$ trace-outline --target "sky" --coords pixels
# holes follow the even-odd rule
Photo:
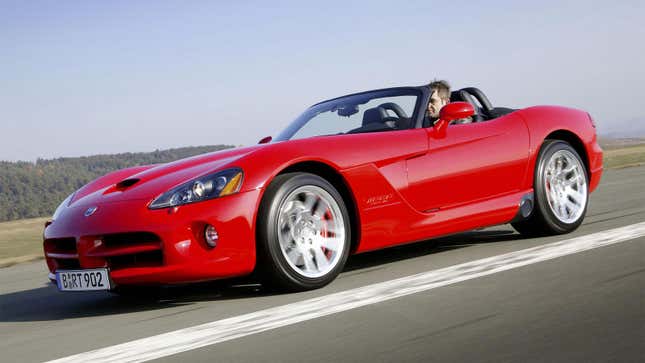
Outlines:
[[[0,160],[19,160],[154,150],[187,146],[220,144],[249,145],[268,135],[275,135],[312,103],[349,93],[384,87],[424,84],[433,79],[447,79],[455,89],[474,85],[484,91],[495,105],[517,108],[542,104],[566,105],[591,112],[601,133],[645,134],[645,111],[641,105],[645,80],[645,1],[431,1],[292,1],[0,1]]]

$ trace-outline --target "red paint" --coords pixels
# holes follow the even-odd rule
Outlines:
[[[474,115],[475,112],[473,107],[470,103],[464,102],[453,102],[444,106],[440,111],[440,119],[450,122],[451,121],[466,118]]]
[[[529,108],[486,122],[447,126],[440,136],[435,128],[329,136],[264,144],[206,154],[167,164],[132,168],[113,173],[90,183],[79,190],[68,208],[44,230],[47,263],[51,272],[76,257],[81,268],[111,267],[110,275],[116,284],[166,284],[223,278],[249,274],[255,268],[255,238],[256,212],[267,185],[284,169],[300,162],[322,162],[341,175],[356,205],[359,228],[354,234],[359,236],[357,252],[421,240],[466,230],[508,222],[516,215],[520,198],[532,189],[533,172],[538,151],[547,135],[562,130],[571,132],[583,145],[590,171],[590,191],[596,189],[602,173],[602,151],[597,143],[595,131],[586,112],[561,107],[539,106]],[[158,195],[193,178],[229,167],[240,167],[244,172],[244,181],[240,193],[171,209],[151,210],[146,206]],[[110,234],[145,232],[157,236],[159,240],[133,243],[127,241],[104,247],[100,242]],[[209,248],[204,241],[203,232],[207,224],[214,225],[220,235],[217,248]],[[458,104],[444,111],[458,118],[471,112],[466,106]],[[129,187],[115,188],[117,183],[128,178],[140,179]],[[130,253],[142,253],[140,262],[127,262]],[[84,211],[93,206],[99,207],[93,215],[85,218]],[[130,267],[113,268],[115,261]],[[57,261],[56,256],[70,258]],[[75,244],[76,250],[65,249]]]

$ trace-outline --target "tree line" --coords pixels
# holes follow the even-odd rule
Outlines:
[[[189,147],[155,151],[151,152],[127,153],[81,157],[71,157],[51,159],[39,159],[35,162],[14,162],[0,161],[0,221],[7,221],[28,218],[51,216],[59,204],[71,193],[90,181],[108,173],[116,170],[138,165],[164,163],[196,155],[234,147],[230,145],[214,145],[208,146]]]

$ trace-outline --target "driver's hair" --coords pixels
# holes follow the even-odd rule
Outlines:
[[[428,85],[431,90],[436,89],[438,92],[439,96],[448,102],[450,101],[450,86],[448,82],[444,80],[436,80],[436,79],[431,82]]]

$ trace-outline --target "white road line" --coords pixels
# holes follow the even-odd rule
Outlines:
[[[645,235],[645,222],[500,255],[482,259],[397,279],[259,311],[157,335],[58,359],[50,362],[143,362],[199,348],[329,315],[452,284],[588,250],[631,240]]]

